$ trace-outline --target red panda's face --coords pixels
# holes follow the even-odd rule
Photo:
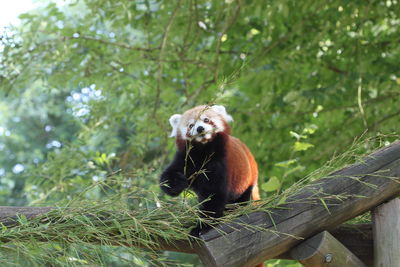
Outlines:
[[[184,140],[188,140],[204,144],[213,140],[213,139],[219,132],[223,132],[227,130],[227,122],[232,121],[232,117],[226,113],[224,106],[213,105],[215,106],[199,106],[186,111],[183,115],[177,114],[173,115],[170,119],[171,126],[173,127],[171,137],[176,137]]]

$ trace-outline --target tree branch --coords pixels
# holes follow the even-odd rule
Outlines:
[[[161,83],[163,72],[163,60],[164,52],[169,34],[172,24],[180,7],[182,1],[178,0],[175,8],[165,28],[164,33],[161,44],[160,45],[160,51],[158,59],[157,76],[157,80],[156,95],[154,108],[153,112],[153,116],[155,114],[156,110],[158,110],[160,102],[161,87]]]

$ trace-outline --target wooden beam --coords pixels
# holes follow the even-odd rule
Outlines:
[[[308,267],[320,267],[325,266],[329,264],[330,267],[366,267],[366,265],[359,259],[348,249],[336,239],[327,231],[324,231],[304,241],[295,247],[291,249],[290,254],[293,259],[297,260],[305,266]]]
[[[220,225],[218,231],[212,230],[201,236],[204,241],[199,254],[205,266],[253,266],[260,262],[276,257],[282,254],[300,242],[302,238],[306,239],[322,231],[332,229],[338,225],[367,211],[387,200],[400,194],[400,142],[396,142],[368,156],[358,163],[333,173],[326,178],[317,181],[307,186],[294,195],[287,199],[287,204],[277,208],[271,209],[266,212],[256,212],[242,217],[236,222],[248,224],[266,229],[262,231],[251,229],[246,229],[235,223]],[[220,231],[226,232],[221,236]]]
[[[374,266],[396,267],[400,266],[400,199],[397,198],[381,205],[374,209],[372,213],[373,223],[374,248],[375,260]]]
[[[331,234],[353,252],[358,257],[369,266],[372,266],[373,260],[372,224],[363,224],[349,225],[344,224],[332,230]],[[43,215],[55,208],[51,207],[20,207],[0,206],[0,222],[6,226],[11,227],[16,224],[19,216],[24,215],[28,220],[35,217]],[[163,250],[194,254],[197,254],[200,247],[196,242],[191,242],[188,240],[174,240],[167,242],[160,240],[156,249]],[[283,254],[275,257],[277,259],[292,259],[288,253]],[[0,240],[2,242],[7,240]]]
[[[0,206],[0,223],[6,226],[10,226],[15,224],[18,220],[18,216],[24,215],[28,220],[37,216],[45,214],[54,209],[53,207],[18,207],[4,206]]]
[[[12,227],[18,224],[18,220],[20,216],[25,216],[28,220],[38,216],[42,216],[57,208],[51,207],[20,207],[4,206],[0,206],[0,223],[8,227]],[[198,246],[197,242],[186,240],[174,240],[170,242],[164,240],[160,240],[156,242],[158,246],[153,249],[173,251],[187,253],[196,253],[197,248]],[[10,240],[2,240],[0,236],[0,242],[7,242]],[[97,240],[92,240],[93,244],[97,242]],[[129,246],[133,244],[126,243],[126,246]],[[43,242],[47,242],[49,240],[43,240]],[[117,244],[123,244],[122,242]]]

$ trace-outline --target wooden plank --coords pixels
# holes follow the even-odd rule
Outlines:
[[[372,224],[344,224],[334,229],[330,232],[335,238],[345,246],[363,262],[368,266],[374,266],[373,236],[372,235]]]
[[[279,208],[270,209],[266,212],[257,212],[241,217],[238,221],[264,228],[264,232],[251,229],[245,229],[235,230],[234,224],[220,225],[218,228],[227,234],[222,235],[216,230],[210,231],[201,236],[204,241],[201,250],[200,256],[205,266],[252,266],[267,259],[274,258],[288,250],[300,242],[302,238],[308,238],[322,231],[331,229],[344,222],[369,210],[400,193],[400,142],[396,142],[366,157],[362,162],[350,166],[334,173],[326,178],[315,182],[306,187],[296,194],[287,199],[287,204]],[[325,198],[324,203],[319,199]]]
[[[304,241],[292,249],[291,248],[290,254],[293,259],[300,261],[304,266],[309,267],[320,267],[328,265],[331,267],[366,267],[366,265],[359,259],[348,249],[336,239],[327,231],[324,231]]]
[[[374,254],[373,243],[372,228],[372,224],[343,224],[328,232],[347,248],[364,263],[368,266],[373,267],[374,265]],[[288,259],[293,260],[289,252],[273,257],[276,259]]]
[[[372,213],[373,223],[374,248],[375,260],[374,266],[381,267],[396,267],[400,266],[400,199],[396,198],[375,208]]]

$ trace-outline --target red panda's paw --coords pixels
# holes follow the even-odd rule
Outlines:
[[[199,224],[191,230],[189,234],[190,236],[198,238],[202,234],[206,233],[208,231],[212,228],[211,226],[202,224],[202,225]]]
[[[188,234],[191,236],[197,238],[200,236],[200,232],[201,230],[199,226],[194,227],[196,228],[191,229],[190,233]]]
[[[161,176],[160,183],[160,188],[166,193],[171,196],[178,196],[182,191],[188,187],[188,181],[184,175],[182,173],[178,172],[174,172],[172,173],[168,172],[164,172]]]

